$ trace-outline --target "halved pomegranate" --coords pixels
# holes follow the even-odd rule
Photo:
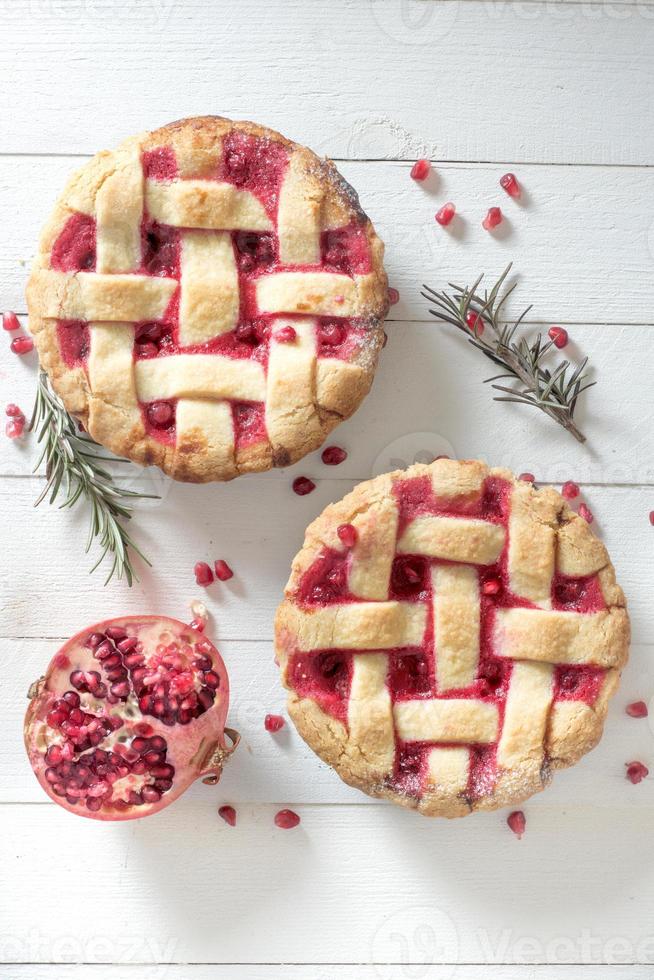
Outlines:
[[[172,618],[152,616],[128,616],[101,622],[75,635],[54,656],[44,676],[29,688],[30,703],[25,719],[25,744],[34,772],[48,795],[64,808],[83,816],[105,820],[135,819],[159,811],[181,795],[198,776],[211,785],[219,780],[225,760],[238,745],[239,734],[224,726],[229,702],[228,676],[219,652],[202,633]]]

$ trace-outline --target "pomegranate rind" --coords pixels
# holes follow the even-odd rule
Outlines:
[[[29,759],[39,783],[54,802],[78,815],[101,820],[129,820],[143,817],[163,809],[180,796],[199,776],[212,783],[218,782],[223,763],[238,743],[238,735],[228,730],[229,746],[225,738],[225,723],[229,701],[229,680],[222,656],[204,634],[175,619],[158,616],[126,616],[99,622],[75,634],[54,655],[43,677],[32,685],[29,692],[30,701],[24,722],[24,738]],[[44,758],[48,747],[66,742],[67,736],[47,719],[65,692],[79,693],[81,712],[104,720],[109,716],[122,718],[124,723],[95,747],[107,752],[127,751],[128,758],[134,739],[145,734],[148,744],[153,738],[165,739],[164,766],[174,768],[174,776],[164,772],[172,786],[158,791],[160,799],[131,804],[127,798],[130,790],[138,793],[156,777],[148,770],[144,775],[132,773],[113,781],[111,799],[96,810],[88,809],[85,800],[70,802],[65,795],[56,794],[46,776],[46,770],[54,768]],[[133,672],[129,672],[130,696],[112,702],[88,689],[76,688],[71,682],[71,675],[78,671],[99,673],[103,684],[111,693],[111,684],[102,665],[87,644],[93,634],[106,634],[107,629],[125,632],[142,643],[149,682],[156,671],[163,672],[168,694],[173,693],[181,705],[186,694],[177,692],[180,685],[188,687],[191,679],[200,691],[210,672],[214,701],[206,708],[194,708],[202,713],[182,723],[177,720],[171,724],[171,710],[167,711],[168,723],[140,708],[141,698],[134,689]],[[160,663],[171,645],[180,649],[180,670],[170,672]],[[75,753],[74,764],[78,765],[85,754],[93,754],[95,748],[89,745],[86,750]],[[203,673],[188,665],[200,658],[209,658],[210,666],[203,660]],[[156,796],[151,787],[148,795]],[[180,707],[176,717],[183,715]]]

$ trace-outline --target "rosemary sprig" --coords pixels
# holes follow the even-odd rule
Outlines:
[[[111,475],[101,464],[112,460],[102,454],[97,443],[79,432],[77,424],[51,386],[45,373],[40,371],[33,413],[28,429],[38,431],[37,441],[44,444],[34,471],[45,461],[46,485],[36,501],[36,507],[49,495],[49,503],[53,504],[62,491],[65,498],[60,508],[73,507],[81,497],[86,499],[91,508],[88,538],[85,551],[89,551],[94,539],[99,538],[101,553],[91,572],[95,571],[107,555],[113,556],[113,561],[105,585],[116,575],[119,580],[124,576],[129,586],[138,578],[132,564],[131,549],[150,565],[122,523],[132,519],[132,508],[123,500],[137,498],[157,499],[153,496],[118,487],[114,482]]]
[[[502,369],[501,373],[485,380],[492,383],[507,378],[518,383],[511,387],[495,383],[491,386],[501,393],[494,400],[535,406],[567,430],[582,444],[586,441],[573,419],[579,395],[597,382],[588,382],[586,373],[587,357],[574,369],[568,360],[563,360],[551,370],[545,366],[544,359],[554,346],[551,340],[544,341],[540,333],[532,340],[516,335],[531,306],[527,307],[516,320],[505,321],[501,316],[502,308],[516,287],[515,283],[502,292],[502,288],[512,266],[510,263],[490,291],[477,292],[484,275],[479,276],[473,286],[464,288],[450,283],[451,294],[445,292],[439,293],[424,284],[422,295],[434,306],[428,311],[442,322],[451,324],[468,335],[468,341]],[[470,313],[478,317],[471,328],[466,319]]]

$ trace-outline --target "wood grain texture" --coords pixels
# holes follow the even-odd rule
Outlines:
[[[56,4],[14,0],[3,5],[5,70],[13,85],[1,89],[0,112],[13,122],[3,141],[5,152],[79,153],[114,144],[119,137],[192,114],[215,113],[264,122],[334,157],[414,158],[426,153],[439,159],[644,164],[651,162],[654,140],[650,39],[654,16],[650,4],[467,3],[426,3],[421,0],[332,0],[328,5],[289,0],[270,4],[247,0],[225,6],[201,0]]]
[[[281,968],[283,980],[393,980],[411,980],[416,977],[423,980],[478,980],[481,975],[488,980],[650,980],[652,969],[648,966],[611,966],[589,965],[562,966],[542,965],[514,966],[485,966],[482,973],[478,965],[457,965],[454,974],[451,965],[426,964],[415,967],[406,961],[393,964],[367,965],[301,964],[285,964],[281,967],[275,964],[229,965],[214,964],[210,965],[187,964],[183,966],[163,965],[124,964],[119,966],[90,964],[64,965],[45,964],[15,965],[11,967],[11,980],[279,980]]]
[[[519,311],[533,303],[530,319],[547,323],[650,324],[654,322],[651,299],[654,270],[654,214],[648,202],[654,200],[654,169],[643,167],[542,167],[514,163],[482,164],[437,164],[424,185],[411,180],[407,163],[346,161],[338,164],[386,243],[386,265],[391,283],[400,289],[401,302],[390,311],[390,320],[429,320],[428,303],[419,295],[423,282],[441,290],[451,281],[471,284],[484,271],[490,285],[511,260],[521,282],[513,309]],[[24,287],[43,224],[70,173],[83,163],[83,158],[62,157],[0,156],[0,210],[13,233],[5,237],[0,255],[0,288],[5,306],[25,312]],[[511,200],[498,184],[502,173],[513,168],[524,188],[521,204]],[[447,230],[435,224],[434,213],[448,199],[455,203],[459,213]],[[505,220],[491,235],[480,226],[488,208],[500,204]],[[105,140],[96,142],[94,149],[110,143]]]

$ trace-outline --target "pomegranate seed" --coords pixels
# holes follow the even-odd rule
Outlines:
[[[10,347],[12,352],[18,355],[23,355],[32,351],[34,347],[34,342],[30,337],[24,336],[14,338],[11,342]]]
[[[648,708],[646,703],[643,700],[629,703],[626,708],[626,712],[630,717],[637,718],[643,718],[648,716]]]
[[[578,510],[579,515],[589,524],[593,523],[594,519],[594,516],[590,510],[586,505],[582,503],[579,507]]]
[[[456,206],[451,202],[447,202],[444,206],[439,209],[435,215],[435,219],[438,224],[444,227],[450,224],[456,213]]]
[[[509,827],[520,840],[526,828],[526,819],[523,811],[512,811],[507,818],[507,823]]]
[[[357,529],[351,524],[344,524],[337,527],[337,534],[340,540],[349,548],[353,548],[357,542],[358,536]]]
[[[567,345],[569,338],[568,332],[563,328],[554,326],[549,329],[548,334],[553,343],[558,349],[562,349]]]
[[[502,589],[502,582],[497,578],[487,578],[482,584],[481,590],[484,595],[497,595]]]
[[[579,495],[580,489],[578,485],[571,481],[566,481],[563,485],[561,491],[562,496],[567,500],[573,500]]]
[[[532,473],[528,472],[524,472],[519,475],[519,480],[526,482],[533,483],[535,482],[535,477]]]
[[[276,814],[274,820],[276,826],[282,829],[291,829],[297,826],[300,822],[300,818],[298,814],[289,809],[283,809]]]
[[[8,422],[5,428],[6,435],[11,439],[19,438],[24,434],[25,420],[23,419],[15,419],[9,422]]]
[[[393,287],[389,287],[388,292],[388,301],[391,306],[396,304],[399,302],[400,296],[399,291]]]
[[[294,343],[298,337],[296,331],[292,326],[288,325],[276,331],[273,338],[279,343]]]
[[[315,488],[315,483],[310,479],[306,477],[298,477],[293,482],[292,487],[294,492],[299,495],[306,495],[312,492]]]
[[[217,580],[226,581],[232,578],[234,573],[230,567],[223,559],[219,560],[216,560],[214,564],[214,569]]]
[[[154,402],[147,407],[147,415],[150,422],[157,427],[166,427],[172,422],[174,415],[173,407],[167,402]]]
[[[285,721],[282,716],[269,714],[265,716],[264,725],[266,731],[273,733],[280,731],[285,726]]]
[[[466,323],[472,332],[473,332],[478,336],[482,336],[484,329],[484,321],[480,314],[473,311],[469,311],[466,315]]]
[[[156,345],[152,342],[148,342],[137,345],[137,352],[140,357],[152,357],[158,355],[158,349]]]
[[[3,315],[3,329],[7,331],[14,331],[20,329],[20,323],[17,316],[14,312],[5,312]]]
[[[431,170],[431,163],[426,159],[418,159],[411,168],[410,175],[415,181],[424,181],[428,176]]]
[[[338,323],[330,322],[325,324],[320,324],[318,331],[318,338],[321,343],[328,346],[335,346],[340,344],[343,339],[343,329]]]
[[[514,174],[512,173],[506,173],[501,177],[499,182],[502,188],[513,198],[518,199],[521,195],[521,188]]]
[[[234,827],[236,824],[236,811],[234,807],[230,805],[224,805],[218,808],[219,815],[229,826]]]
[[[502,213],[500,207],[490,207],[486,216],[482,222],[482,226],[485,230],[489,231],[493,229],[501,223],[503,219]]]
[[[6,416],[14,418],[25,418],[24,414],[20,408],[15,403],[11,403],[6,406]]]
[[[344,461],[347,457],[347,452],[340,447],[335,446],[331,446],[324,449],[321,456],[322,461],[327,465],[338,465]]]
[[[214,581],[213,573],[209,565],[205,562],[197,562],[194,567],[194,572],[197,585],[206,586],[210,584]]]
[[[649,514],[649,518],[650,524],[654,526],[654,511],[651,511]]]
[[[634,761],[633,762],[626,764],[626,775],[630,782],[635,785],[639,783],[649,775],[649,770],[641,761]]]

